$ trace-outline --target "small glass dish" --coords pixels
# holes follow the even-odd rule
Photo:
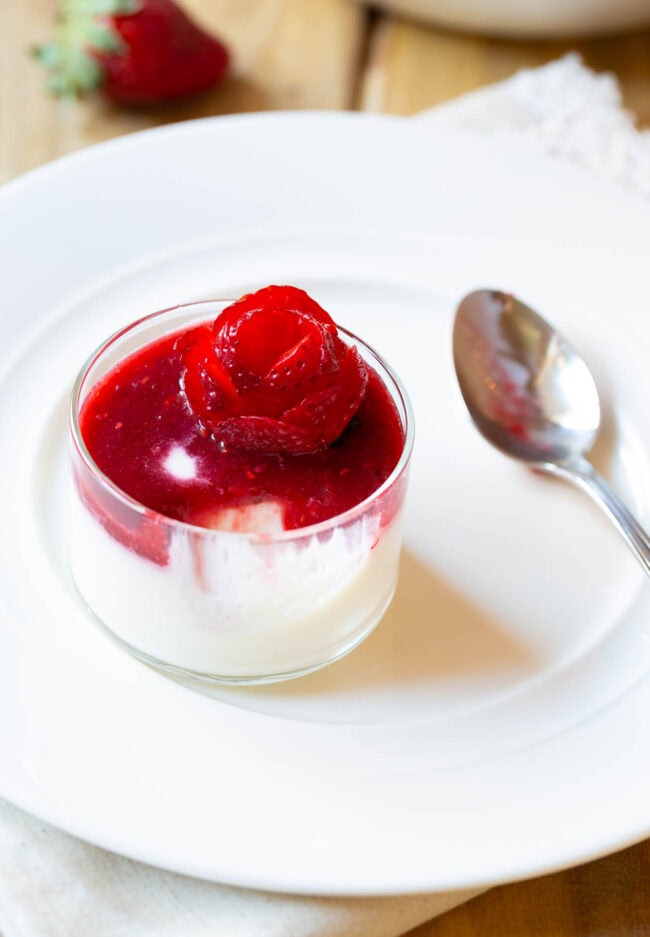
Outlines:
[[[73,388],[70,413],[71,489],[69,560],[73,579],[86,606],[105,631],[132,655],[164,672],[209,683],[267,683],[300,676],[335,661],[361,642],[381,619],[395,591],[402,535],[402,514],[413,442],[413,416],[405,390],[391,369],[369,346],[341,328],[343,341],[354,344],[368,365],[378,373],[392,397],[404,429],[403,453],[390,476],[370,497],[344,513],[312,526],[272,533],[244,533],[209,529],[175,520],[151,510],[124,493],[95,465],[80,432],[79,415],[87,394],[104,375],[129,354],[163,336],[215,318],[230,303],[211,301],[172,308],[143,318],[113,335],[94,352],[82,369]],[[144,552],[137,547],[144,542],[153,547]]]

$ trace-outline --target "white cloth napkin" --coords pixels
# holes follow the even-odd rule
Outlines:
[[[537,150],[569,159],[582,165],[601,176],[650,197],[650,131],[638,131],[631,115],[623,109],[620,89],[613,75],[597,74],[585,67],[577,54],[573,53],[537,69],[523,70],[507,81],[476,91],[417,115],[417,119],[435,121],[438,126],[456,127],[526,142]]]
[[[313,898],[271,894],[205,882],[158,870],[102,850],[61,832],[5,803],[0,802],[0,937],[224,937],[394,937],[476,895],[477,891],[366,899]],[[610,178],[650,195],[650,133],[638,134],[629,116],[622,112],[617,84],[610,76],[596,75],[584,68],[577,56],[569,56],[541,68],[523,72],[504,83],[476,92],[417,117],[448,126],[468,128],[484,133],[510,134],[529,141],[538,149],[571,158]]]

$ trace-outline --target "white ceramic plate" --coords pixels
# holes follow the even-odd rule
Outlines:
[[[306,893],[381,894],[479,885],[532,875],[611,851],[650,833],[650,585],[617,536],[583,495],[530,473],[491,450],[471,427],[453,379],[449,343],[454,304],[465,291],[488,284],[516,291],[551,318],[582,349],[602,384],[607,426],[595,456],[600,467],[647,522],[650,490],[650,324],[645,307],[650,206],[581,174],[517,150],[398,119],[337,115],[273,114],[187,123],[127,138],[77,154],[7,186],[0,194],[1,428],[3,533],[0,543],[0,794],[56,825],[109,848],[169,869],[243,885]],[[136,316],[182,301],[237,294],[272,281],[304,285],[341,321],[386,353],[412,392],[418,429],[401,585],[389,615],[362,648],[321,674],[274,687],[197,693],[148,669],[121,653],[92,625],[71,590],[65,559],[66,398],[77,367],[103,336]]]

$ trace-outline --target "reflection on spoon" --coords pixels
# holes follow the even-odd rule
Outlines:
[[[474,423],[485,438],[505,454],[528,463],[531,467],[565,479],[587,492],[612,520],[646,571],[650,576],[650,537],[606,482],[584,456],[595,441],[600,425],[600,404],[594,379],[582,358],[541,316],[511,295],[493,290],[479,290],[466,295],[457,308],[453,333],[453,357],[460,388]]]

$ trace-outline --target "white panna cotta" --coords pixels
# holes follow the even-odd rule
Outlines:
[[[401,386],[382,360],[359,340],[345,333],[339,352],[343,377],[350,361],[364,373],[361,400],[351,424],[328,374],[324,392],[330,408],[311,406],[310,399],[323,399],[319,376],[304,408],[294,402],[278,417],[228,418],[223,443],[218,422],[207,431],[188,402],[198,386],[210,404],[217,395],[202,356],[199,382],[192,388],[179,347],[196,355],[197,341],[208,335],[205,323],[224,311],[225,304],[212,302],[177,308],[146,318],[105,342],[76,380],[71,412],[72,472],[69,556],[74,581],[83,600],[106,631],[134,655],[163,670],[204,681],[256,683],[284,679],[312,671],[342,656],[374,628],[391,600],[397,579],[402,530],[402,512],[413,433],[410,409]],[[290,350],[279,357],[284,370],[317,360],[309,343],[318,330],[297,337],[280,321],[277,330],[290,338]],[[312,449],[303,424],[292,424],[308,409],[335,440]],[[393,453],[375,460],[372,449],[375,440]],[[283,448],[277,454],[272,449],[275,426]],[[234,431],[243,433],[244,446],[231,442]],[[348,419],[342,435],[339,420]]]
[[[395,516],[388,528],[380,532],[377,518],[363,516],[345,526],[293,539],[267,542],[229,531],[206,531],[197,537],[180,526],[171,537],[168,562],[164,567],[131,551],[110,535],[74,490],[72,498],[71,562],[77,587],[97,617],[124,643],[156,660],[195,674],[217,675],[228,680],[247,681],[309,671],[340,656],[360,641],[382,616],[395,590],[401,538],[401,519]]]

